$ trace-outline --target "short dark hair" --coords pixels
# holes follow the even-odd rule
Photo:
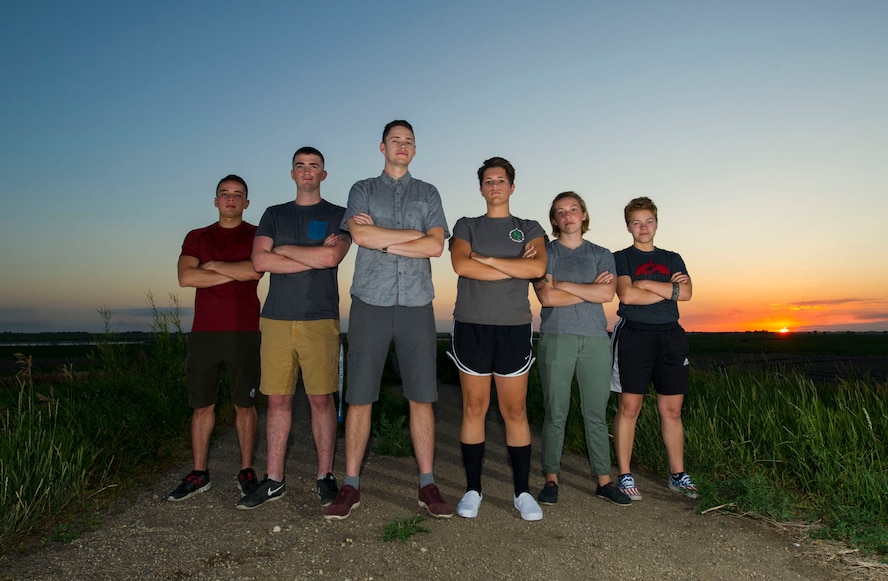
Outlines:
[[[382,135],[382,142],[384,142],[388,134],[393,128],[398,126],[407,128],[413,133],[415,139],[415,133],[412,126],[408,121],[404,120],[394,120],[385,125]]]
[[[515,178],[515,169],[509,161],[501,157],[493,157],[484,161],[482,166],[479,168],[477,173],[479,181],[479,185],[483,185],[483,178],[485,171],[491,168],[501,168],[505,170],[510,185],[514,184]]]
[[[583,234],[588,231],[590,220],[585,202],[581,196],[575,192],[571,191],[567,191],[558,194],[553,200],[550,208],[549,215],[553,236],[560,237],[561,232],[555,219],[555,204],[561,200],[569,197],[575,199],[581,210],[586,215],[582,222],[581,233]]]
[[[658,212],[657,207],[649,197],[639,197],[631,200],[624,208],[624,218],[627,225],[630,223],[630,216],[633,212],[643,210],[649,210],[653,215],[654,219],[658,221]]]
[[[218,194],[218,191],[221,184],[227,181],[234,181],[240,183],[244,188],[245,200],[248,195],[248,188],[246,183],[244,179],[239,176],[233,174],[229,174],[218,182],[216,189],[216,193]]]
[[[321,160],[324,165],[325,161],[323,154],[317,149],[311,146],[303,146],[296,150],[292,158],[291,166],[295,166],[295,159],[297,155],[314,155],[318,156]]]

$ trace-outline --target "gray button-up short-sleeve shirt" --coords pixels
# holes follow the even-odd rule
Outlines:
[[[384,172],[380,176],[359,181],[351,187],[341,229],[348,230],[347,221],[358,213],[370,214],[376,226],[401,230],[413,229],[426,232],[435,227],[444,228],[445,239],[450,236],[440,196],[435,186],[414,178],[408,173],[396,180]],[[434,297],[430,260],[426,258],[408,258],[359,247],[357,253],[351,294],[367,304],[378,306],[422,306],[431,303]]]

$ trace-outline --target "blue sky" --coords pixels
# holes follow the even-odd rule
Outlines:
[[[590,240],[617,251],[631,242],[622,222],[622,208],[631,197],[648,194],[661,207],[657,246],[681,252],[695,283],[694,300],[682,306],[682,321],[689,330],[801,329],[888,329],[888,276],[880,250],[888,201],[888,2],[556,2],[545,4],[502,2],[399,3],[201,2],[160,2],[133,6],[126,3],[7,2],[0,6],[3,90],[0,94],[0,270],[0,331],[100,330],[97,306],[110,308],[117,330],[145,329],[145,293],[151,291],[162,307],[175,292],[188,314],[194,291],[177,287],[175,265],[186,231],[214,222],[213,190],[219,178],[233,172],[248,180],[252,204],[245,217],[256,224],[266,206],[295,197],[288,167],[293,150],[304,144],[319,147],[328,159],[323,197],[344,205],[350,184],[383,169],[378,144],[384,123],[402,117],[415,124],[418,149],[411,173],[439,187],[449,221],[484,212],[474,172],[485,158],[502,154],[518,169],[512,213],[547,224],[548,205],[557,192],[575,189],[590,204]],[[450,317],[456,282],[446,255],[434,261],[438,319]],[[341,267],[342,313],[346,317],[354,249]]]

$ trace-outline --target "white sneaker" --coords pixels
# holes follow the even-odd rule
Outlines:
[[[464,494],[457,507],[457,514],[464,518],[473,518],[477,517],[482,496],[478,491],[470,490]]]
[[[543,519],[543,513],[541,508],[535,499],[528,492],[524,492],[513,499],[514,506],[520,513],[522,518],[526,521],[535,521]]]

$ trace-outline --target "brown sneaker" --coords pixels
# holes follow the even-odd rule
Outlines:
[[[360,506],[360,491],[349,485],[344,485],[339,491],[334,501],[324,509],[324,518],[328,520],[343,520],[348,518],[352,509]]]
[[[419,490],[419,506],[427,509],[430,515],[436,518],[451,518],[453,515],[453,509],[451,505],[444,500],[437,486],[433,483],[427,485]]]

